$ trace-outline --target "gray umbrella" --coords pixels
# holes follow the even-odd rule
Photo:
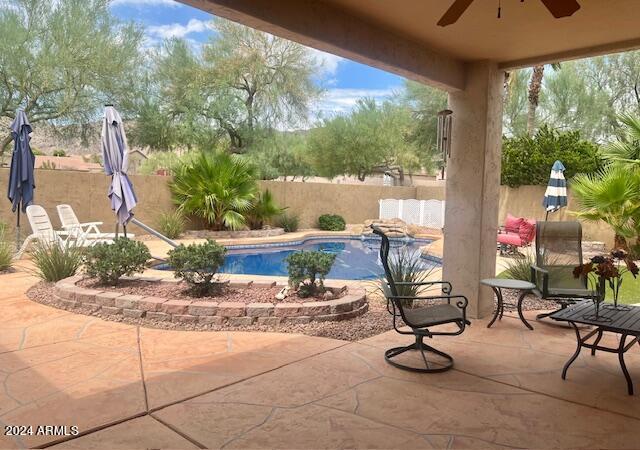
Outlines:
[[[102,150],[105,173],[112,177],[108,195],[110,199],[112,210],[116,212],[118,224],[125,226],[133,217],[133,209],[138,202],[132,184],[127,175],[129,151],[121,117],[114,107],[110,105],[106,105],[104,113],[104,119],[102,131]]]
[[[20,211],[25,211],[26,207],[33,202],[35,185],[34,174],[35,157],[30,148],[30,133],[33,131],[24,111],[18,110],[15,118],[10,127],[14,145],[10,168],[8,190],[8,198],[12,205],[12,211],[17,213],[16,236],[16,244],[20,245]]]

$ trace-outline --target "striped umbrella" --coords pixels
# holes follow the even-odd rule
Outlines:
[[[558,160],[556,160],[552,168],[548,185],[544,195],[543,205],[546,210],[546,215],[545,220],[547,219],[550,212],[555,212],[567,205],[567,198],[566,181],[563,173],[565,169],[564,165]]]

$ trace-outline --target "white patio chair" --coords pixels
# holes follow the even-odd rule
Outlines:
[[[29,205],[26,209],[26,214],[32,230],[32,234],[27,237],[16,255],[16,259],[20,258],[32,242],[36,241],[46,245],[74,246],[87,247],[103,242],[112,242],[111,240],[102,238],[89,238],[76,232],[71,232],[67,230],[55,230],[51,222],[47,213],[41,205]]]
[[[89,240],[102,239],[112,240],[116,237],[115,233],[104,233],[100,231],[99,226],[103,225],[103,222],[89,222],[81,223],[70,205],[66,204],[57,205],[57,210],[62,227],[66,230],[84,238]],[[127,233],[127,237],[134,239],[135,235],[131,233]]]

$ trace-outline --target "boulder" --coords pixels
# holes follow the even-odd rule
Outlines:
[[[381,229],[387,236],[392,237],[403,237],[408,235],[408,230],[406,222],[402,220],[397,218],[391,219],[373,219],[365,221],[363,229],[363,234],[371,234],[372,232],[370,226],[373,225]]]

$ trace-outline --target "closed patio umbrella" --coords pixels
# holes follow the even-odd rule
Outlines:
[[[17,212],[16,235],[16,245],[20,246],[20,211],[24,212],[27,206],[33,202],[35,185],[34,174],[35,157],[30,147],[30,133],[33,131],[24,111],[18,109],[15,118],[10,127],[14,145],[10,167],[8,189],[8,198],[12,205],[12,211]]]
[[[129,151],[126,137],[120,115],[112,105],[106,105],[104,113],[104,119],[101,138],[104,167],[105,173],[112,177],[108,195],[110,199],[112,210],[116,213],[118,225],[123,225],[126,235],[126,225],[133,217],[133,209],[138,202],[132,184],[127,175],[129,155]]]
[[[567,198],[566,181],[563,173],[565,168],[561,161],[556,160],[552,167],[550,177],[543,201],[543,205],[546,210],[545,221],[547,219],[550,212],[555,212],[567,205]]]

